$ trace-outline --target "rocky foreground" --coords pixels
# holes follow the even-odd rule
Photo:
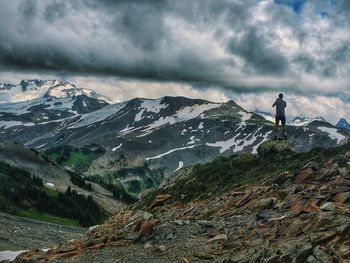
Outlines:
[[[169,194],[157,195],[154,200],[141,210],[131,209],[122,210],[109,219],[105,224],[91,228],[83,238],[61,244],[45,252],[37,250],[26,252],[17,257],[15,262],[39,262],[43,261],[76,262],[195,262],[315,262],[335,262],[346,263],[350,261],[350,153],[340,152],[334,154],[332,158],[316,161],[305,160],[304,167],[293,172],[285,171],[272,178],[261,180],[252,184],[241,185],[223,193],[211,193],[208,198],[184,203]]]

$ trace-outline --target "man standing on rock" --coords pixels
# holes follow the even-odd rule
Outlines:
[[[276,107],[275,123],[274,132],[274,138],[277,139],[277,135],[278,131],[279,123],[281,121],[283,132],[283,137],[284,139],[287,138],[287,130],[285,125],[286,121],[285,112],[285,108],[287,107],[287,103],[283,100],[283,95],[281,92],[278,97],[272,106],[272,107]]]

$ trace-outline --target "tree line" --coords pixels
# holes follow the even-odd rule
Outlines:
[[[87,197],[68,187],[64,193],[45,188],[41,179],[41,178],[32,175],[25,170],[17,168],[1,161],[0,162],[0,179],[1,183],[0,188],[0,211],[19,215],[19,210],[36,210],[40,212],[71,219],[77,220],[81,226],[85,227],[101,223],[106,218],[106,214],[96,203],[91,196],[87,196]]]

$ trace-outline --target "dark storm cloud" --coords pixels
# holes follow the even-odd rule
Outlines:
[[[55,2],[45,8],[44,15],[45,19],[50,23],[52,23],[56,21],[58,19],[63,18],[66,12],[67,12],[65,3]]]
[[[229,43],[228,47],[229,51],[242,57],[243,57],[247,65],[247,69],[252,68],[260,73],[267,74],[283,74],[287,70],[288,66],[288,62],[284,56],[280,53],[272,48],[267,47],[267,42],[261,34],[260,36],[254,28],[244,33],[244,35],[240,40],[232,39]]]
[[[201,7],[197,1],[192,14],[176,13],[187,9],[184,1],[181,5],[177,3],[173,5],[169,2],[161,1],[94,1],[88,0],[76,2],[67,6],[66,2],[56,0],[47,5],[45,1],[40,1],[41,13],[36,15],[36,1],[19,2],[18,15],[23,22],[29,17],[37,20],[27,25],[13,24],[6,32],[15,32],[13,35],[6,35],[0,43],[0,62],[3,68],[10,68],[32,70],[64,70],[81,73],[118,75],[130,77],[172,80],[196,80],[201,79],[211,81],[207,77],[218,70],[206,60],[206,54],[200,56],[184,43],[177,51],[178,46],[165,22],[166,17],[171,15],[188,19],[195,26],[195,17],[201,18]],[[205,13],[208,20],[211,16],[210,9],[206,8]],[[224,5],[219,6],[219,10],[214,10],[217,14],[223,11]],[[94,13],[91,18],[85,20],[84,15]],[[74,36],[72,37],[70,27],[74,28]],[[107,42],[111,42],[107,48],[102,45]],[[16,34],[17,31],[26,31],[22,34]],[[88,29],[87,36],[81,34]],[[100,31],[104,31],[105,35],[99,35]],[[77,12],[72,16],[72,11]],[[44,33],[40,31],[48,31]]]
[[[196,0],[192,1],[152,0],[77,0],[73,1],[55,0],[1,0],[0,5],[0,69],[7,70],[43,72],[48,71],[63,74],[79,74],[96,75],[100,74],[133,78],[211,83],[239,89],[252,85],[251,89],[275,87],[279,85],[280,78],[291,79],[299,72],[324,77],[331,77],[348,74],[350,70],[348,64],[349,53],[343,40],[337,40],[335,46],[312,39],[310,35],[317,33],[316,39],[321,40],[323,35],[331,31],[314,32],[312,25],[315,20],[314,13],[321,19],[320,12],[327,11],[327,20],[332,27],[347,29],[344,23],[346,14],[339,18],[330,9],[343,9],[350,8],[345,0],[334,6],[331,1],[317,8],[308,2],[295,14],[292,9],[275,3],[271,0],[250,0],[242,1],[220,0]],[[260,78],[266,78],[262,84]],[[290,86],[298,86],[293,82]]]
[[[32,19],[36,16],[37,10],[37,1],[35,0],[29,0],[22,2],[19,6],[19,12],[27,19]]]

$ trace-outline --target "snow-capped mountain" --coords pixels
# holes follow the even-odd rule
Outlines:
[[[190,162],[195,162],[202,159],[209,159],[223,153],[246,152],[256,153],[257,147],[272,135],[273,123],[267,121],[259,115],[248,112],[232,101],[224,103],[215,103],[203,100],[196,100],[183,97],[166,97],[154,100],[137,98],[121,103],[109,105],[103,105],[84,95],[80,95],[70,104],[66,102],[58,103],[60,99],[51,99],[39,105],[34,105],[22,103],[0,105],[0,134],[5,138],[15,140],[40,150],[48,149],[53,146],[64,145],[80,146],[93,143],[97,143],[111,150],[116,149],[137,153],[137,157],[146,160],[155,160],[170,155],[182,156],[184,152],[192,152],[186,159]],[[347,138],[332,125],[319,118],[317,122],[304,118],[294,120],[293,125],[288,128],[289,136],[299,151],[307,150],[320,145],[319,139],[323,137],[322,144],[328,146],[335,145]],[[82,106],[87,104],[87,100],[91,100],[90,104],[97,103],[96,109],[89,112],[84,112],[77,106],[78,102]],[[200,151],[206,154],[199,158],[192,155],[200,155]],[[68,105],[66,111],[61,110]],[[331,128],[331,132],[324,131]],[[173,169],[175,164],[171,160]]]
[[[66,118],[73,117],[79,114],[85,114],[97,110],[109,104],[99,98],[103,97],[92,90],[78,88],[72,84],[67,82],[34,80],[28,81],[23,80],[19,85],[1,84],[0,89],[0,95],[16,102],[4,102],[0,103],[0,127],[5,130],[15,126],[18,131],[21,126],[26,127],[32,127],[38,125],[45,125],[53,122],[58,123]]]
[[[319,116],[315,118],[302,117],[296,116],[292,121],[288,123],[288,125],[295,126],[306,126],[313,122],[328,122],[321,116]]]
[[[84,95],[93,98],[107,101],[107,99],[93,91],[94,90],[80,88],[69,82],[64,82],[56,80],[35,80],[23,80],[18,84],[16,85],[4,83],[0,83],[0,103],[8,103],[29,101],[38,99],[51,97],[54,98],[65,98],[69,97],[72,98],[80,95]]]
[[[88,97],[83,94],[73,98],[42,97],[47,100],[36,105],[37,100],[26,102],[7,104],[0,104],[0,139],[16,141],[41,151],[56,149],[58,154],[64,152],[59,148],[68,145],[77,149],[85,145],[97,144],[105,150],[103,156],[95,157],[89,156],[88,168],[85,172],[86,176],[106,175],[109,181],[119,180],[128,187],[134,187],[136,183],[140,189],[154,179],[155,174],[167,175],[184,166],[205,162],[213,159],[221,155],[228,155],[248,152],[256,153],[259,146],[273,135],[274,124],[258,115],[247,111],[232,101],[224,103],[216,103],[204,100],[181,97],[165,97],[157,99],[146,99],[138,98],[115,104],[103,103],[97,99]],[[320,121],[305,122],[302,126],[288,126],[288,135],[290,143],[298,151],[306,151],[316,147],[332,147],[348,141],[348,134],[343,130],[339,130],[328,122]],[[89,111],[83,112],[84,104],[97,106]]]
[[[266,120],[274,123],[275,121],[275,115],[269,112],[262,111],[256,110],[255,109],[254,113],[261,116]]]
[[[350,125],[345,118],[341,118],[336,125],[337,128],[341,128],[350,130]]]

